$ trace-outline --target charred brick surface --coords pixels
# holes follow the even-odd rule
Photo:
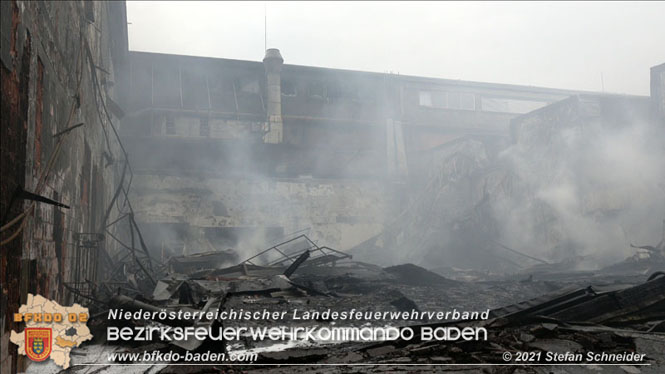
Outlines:
[[[0,139],[1,145],[0,210],[3,225],[0,275],[2,310],[1,321],[0,361],[3,373],[22,371],[23,359],[17,356],[16,345],[9,343],[9,331],[23,329],[12,321],[10,310],[17,310],[28,293],[37,293],[65,304],[70,296],[64,285],[71,280],[71,265],[76,261],[74,234],[97,231],[111,192],[103,187],[114,183],[117,165],[107,163],[104,153],[121,160],[117,142],[105,140],[110,133],[109,119],[97,113],[102,102],[118,94],[112,86],[118,71],[122,70],[127,48],[125,7],[123,3],[103,2],[57,2],[3,1],[1,11],[2,40],[0,73],[2,86]],[[27,192],[68,205],[70,209],[26,199]],[[64,131],[79,123],[85,124],[70,131]],[[95,84],[91,74],[95,74],[99,84]]]

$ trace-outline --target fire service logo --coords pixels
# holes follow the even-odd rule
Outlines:
[[[27,356],[31,361],[42,362],[51,359],[57,365],[66,370],[70,365],[70,352],[84,342],[92,339],[92,335],[86,324],[89,317],[88,309],[78,304],[68,307],[62,306],[39,295],[28,294],[26,304],[22,305],[17,312],[13,313],[13,320],[16,325],[25,324],[25,328],[22,332],[11,331],[10,341],[18,346],[18,353]]]
[[[27,342],[25,350],[27,356],[34,361],[44,361],[49,357],[51,352],[52,332],[52,328],[26,328],[24,331]]]

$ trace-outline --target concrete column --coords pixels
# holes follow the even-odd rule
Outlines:
[[[402,122],[388,118],[386,122],[386,156],[389,176],[406,177],[408,174],[408,167],[405,149],[405,139],[404,141]]]
[[[266,74],[267,122],[268,127],[267,131],[264,135],[264,142],[275,144],[283,142],[283,127],[281,105],[281,71],[283,63],[283,59],[278,49],[267,49],[263,61]]]
[[[657,123],[659,122],[665,125],[665,63],[655,66],[651,68],[651,102],[654,119]]]

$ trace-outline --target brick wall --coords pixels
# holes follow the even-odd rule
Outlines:
[[[71,295],[63,285],[72,279],[71,269],[76,251],[75,234],[102,231],[101,223],[115,186],[123,157],[111,130],[109,120],[118,121],[100,110],[101,100],[118,96],[117,87],[127,50],[125,6],[123,2],[61,2],[3,1],[1,18],[2,36],[1,56],[2,112],[1,140],[2,158],[0,211],[3,225],[31,206],[31,200],[11,199],[18,187],[72,207],[67,209],[37,202],[25,220],[2,232],[2,241],[6,241],[19,228],[24,227],[17,237],[1,247],[2,314],[0,318],[0,361],[2,374],[22,371],[28,362],[22,357],[17,357],[16,346],[9,342],[9,331],[24,328],[13,324],[11,315],[25,299],[27,293],[37,293],[61,303],[71,302]],[[60,136],[54,136],[79,123],[85,124]],[[111,243],[103,243],[109,248],[113,247]],[[99,84],[94,83],[93,72]]]

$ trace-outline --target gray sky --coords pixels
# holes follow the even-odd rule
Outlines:
[[[601,72],[606,92],[649,95],[649,67],[665,62],[665,2],[406,2],[138,2],[128,1],[128,14],[130,49],[144,51],[261,61],[264,51],[264,8],[267,14],[267,47],[280,49],[286,63],[302,65],[479,81],[601,91]]]

